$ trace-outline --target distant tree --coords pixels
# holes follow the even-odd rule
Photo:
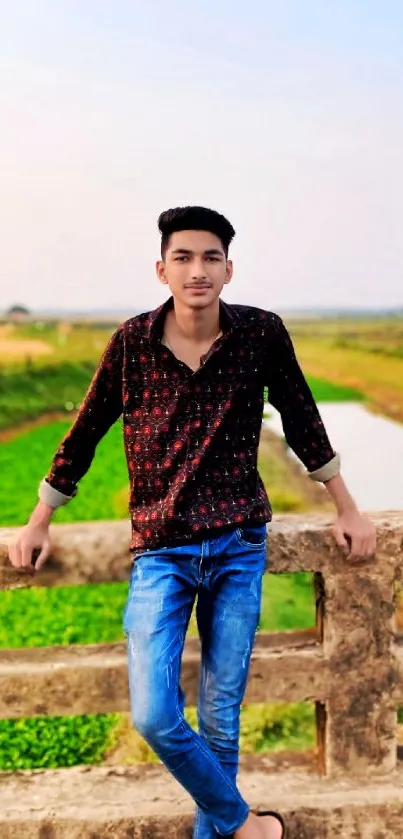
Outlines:
[[[16,319],[30,317],[31,313],[29,309],[24,306],[19,304],[15,304],[9,308],[6,312],[6,317]]]

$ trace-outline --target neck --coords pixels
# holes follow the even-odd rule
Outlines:
[[[174,308],[167,315],[165,325],[165,330],[170,332],[181,338],[196,342],[201,342],[216,338],[220,330],[219,297],[212,305],[200,310],[190,309],[174,299]]]

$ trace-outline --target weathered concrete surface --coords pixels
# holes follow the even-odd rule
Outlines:
[[[396,767],[396,709],[402,697],[402,647],[395,643],[394,628],[395,584],[400,580],[403,563],[403,513],[373,515],[378,534],[377,558],[352,563],[337,549],[330,531],[331,518],[279,516],[269,529],[268,568],[271,572],[316,571],[318,614],[316,632],[302,644],[277,636],[277,648],[263,636],[257,640],[247,692],[248,701],[318,699],[319,764],[328,776],[322,779],[281,772],[264,775],[265,766],[242,775],[241,784],[253,806],[280,807],[290,815],[291,835],[303,839],[325,837],[380,839],[403,836],[402,770]],[[0,799],[0,838],[52,839],[59,836],[96,837],[189,836],[188,800],[169,776],[130,775],[130,770],[71,770],[3,778]],[[88,699],[88,711],[127,710],[127,681],[122,644],[98,647],[12,651],[0,655],[0,691],[3,695],[1,714],[9,716],[25,713],[82,713]],[[6,547],[13,531],[0,531],[0,588],[32,584],[51,585],[130,579],[129,522],[53,526],[53,555],[43,572],[33,578],[15,571],[9,564]],[[189,701],[194,703],[198,652],[192,641],[187,647],[182,682]],[[69,711],[63,703],[68,695]]]
[[[124,643],[44,648],[29,648],[0,651],[0,718],[13,718],[46,714],[67,715],[90,713],[126,712],[130,709],[129,702],[126,649]],[[287,701],[291,702],[325,700],[330,693],[328,670],[321,647],[309,633],[279,633],[273,637],[268,633],[258,633],[252,657],[246,696],[247,702]],[[199,660],[200,656],[198,639],[190,638],[186,641],[182,664],[182,684],[187,703],[194,706],[197,702]]]
[[[318,615],[317,628],[323,642],[321,648],[273,653],[268,659],[258,647],[252,667],[248,690],[248,701],[283,699],[314,699],[322,701],[324,711],[320,728],[324,770],[329,774],[388,773],[396,764],[396,707],[402,691],[401,673],[394,646],[394,607],[395,585],[400,578],[403,561],[403,513],[373,515],[377,527],[378,543],[376,558],[351,563],[337,547],[330,531],[331,518],[320,516],[285,516],[277,518],[269,529],[268,568],[273,572],[312,570],[317,574]],[[21,652],[3,655],[3,714],[45,713],[56,707],[63,711],[63,694],[72,695],[78,713],[79,693],[94,701],[92,711],[127,709],[126,681],[122,653],[116,646],[114,654],[106,649],[56,652],[54,664],[49,661],[49,651]],[[0,561],[1,585],[17,585],[29,582],[47,584],[126,579],[130,577],[129,522],[58,525],[52,529],[53,553],[45,570],[33,578],[12,569],[7,559],[5,546],[12,532],[0,533],[3,550]],[[189,652],[184,663],[183,682],[190,701],[195,699],[196,655]],[[53,691],[54,696],[47,705],[44,697]],[[120,691],[114,692],[114,680]]]
[[[193,816],[193,801],[161,766],[128,769],[79,768],[49,772],[20,773],[9,776],[0,774],[0,839],[137,839],[190,839]],[[239,787],[253,809],[278,808],[288,821],[290,839],[398,839],[403,836],[403,769],[393,772],[388,780],[363,780],[359,785],[345,780],[330,781],[305,772],[274,773],[271,758],[255,760],[256,768],[250,770],[241,763]]]
[[[64,524],[53,524],[50,529],[52,545],[52,553],[42,571],[33,577],[25,572],[17,572],[10,564],[8,557],[8,545],[19,528],[0,529],[0,588],[36,585],[61,585],[129,579],[131,563],[129,551],[130,535],[130,523],[126,521]],[[370,515],[378,533],[378,550],[377,559],[351,565],[336,545],[330,531],[333,517],[328,515],[278,515],[269,527],[268,562],[270,570],[275,573],[298,571],[319,571],[325,574],[334,571],[336,567],[344,568],[352,581],[355,567],[362,566],[369,572],[381,562],[385,562],[394,567],[403,561],[403,511]]]
[[[129,579],[131,563],[129,550],[130,538],[130,524],[128,520],[123,521],[64,524],[53,524],[50,528],[52,548],[51,555],[41,572],[33,576],[25,571],[18,571],[11,566],[8,556],[8,545],[20,529],[16,528],[0,529],[0,589],[22,587],[78,584],[92,582],[124,581]]]
[[[0,719],[42,715],[70,715],[94,713],[127,712],[129,707],[126,648],[124,643],[62,646],[46,648],[25,648],[0,651]],[[279,633],[273,638],[271,634],[261,632],[257,635],[252,656],[245,701],[249,703],[276,701],[298,702],[305,701],[325,702],[333,695],[332,682],[334,675],[325,659],[322,647],[305,633]],[[199,658],[199,639],[190,638],[186,641],[182,664],[182,686],[186,696],[186,704],[195,705],[197,701]],[[399,672],[399,690],[397,700],[403,702],[403,649],[397,646],[396,650]]]
[[[325,768],[333,775],[353,770],[355,774],[387,772],[395,767],[396,760],[396,699],[399,688],[399,665],[394,653],[394,589],[398,570],[381,542],[376,562],[357,565],[352,576],[351,569],[346,570],[345,563],[335,564],[331,573],[324,574],[324,592],[323,650],[331,673],[331,689],[327,704],[327,742],[325,750]]]

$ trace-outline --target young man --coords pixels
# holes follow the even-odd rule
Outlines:
[[[131,318],[116,330],[107,347],[76,419],[55,455],[48,476],[41,482],[38,506],[10,549],[11,563],[17,568],[32,568],[32,550],[41,549],[35,568],[39,571],[49,554],[49,523],[54,510],[74,497],[79,481],[90,467],[98,442],[121,414],[131,491],[130,502],[133,565],[124,619],[133,723],[197,804],[194,837],[201,839],[235,835],[236,839],[281,839],[285,833],[282,818],[275,814],[260,817],[252,813],[237,788],[239,716],[260,609],[261,586],[266,557],[266,524],[271,520],[271,508],[256,466],[265,386],[272,404],[280,411],[286,439],[315,480],[325,483],[339,514],[333,531],[337,542],[352,557],[371,555],[376,548],[373,524],[360,515],[339,474],[340,459],[331,446],[314,401],[296,359],[288,333],[279,315],[244,305],[229,305],[220,300],[221,290],[233,278],[228,249],[235,232],[230,223],[219,213],[199,206],[167,210],[160,215],[161,257],[157,264],[157,276],[173,295],[155,311]],[[184,697],[179,684],[181,659],[187,626],[196,596],[198,625],[202,650],[198,706],[199,736],[190,727],[183,717]]]

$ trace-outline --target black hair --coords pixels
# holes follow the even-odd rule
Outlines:
[[[199,206],[186,206],[169,209],[161,213],[158,220],[158,225],[161,236],[161,255],[163,260],[169,244],[169,240],[172,233],[184,230],[201,230],[210,232],[216,235],[221,241],[226,257],[228,256],[228,252],[229,246],[235,234],[235,231],[230,222],[222,215],[214,210]]]

